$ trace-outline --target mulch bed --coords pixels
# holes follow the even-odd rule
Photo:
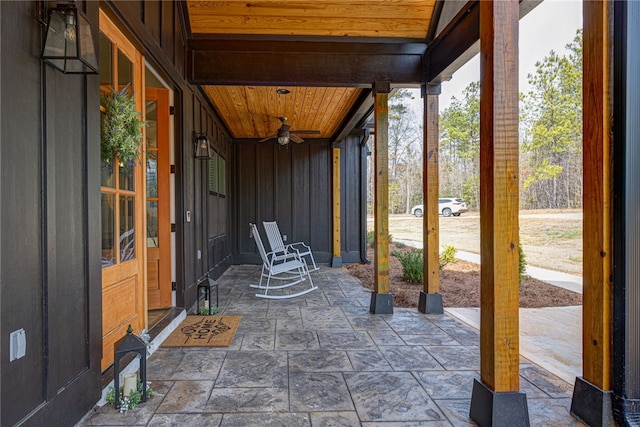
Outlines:
[[[444,307],[480,307],[480,265],[462,260],[458,260],[454,263],[447,264],[440,273],[440,289]],[[520,307],[530,308],[582,305],[582,295],[547,283],[528,276],[520,288]],[[390,291],[393,296],[393,304],[397,307],[417,307],[420,292],[422,288],[421,284],[408,282],[403,277],[402,265],[396,257],[390,255]],[[352,264],[345,267],[349,272],[356,277],[368,288],[373,290],[374,282],[374,273],[373,264]],[[373,261],[374,257],[373,250],[369,249],[367,257]],[[391,244],[390,251],[400,249]],[[399,250],[408,250],[406,247]]]

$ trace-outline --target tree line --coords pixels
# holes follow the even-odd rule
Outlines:
[[[582,208],[582,30],[578,30],[572,42],[566,45],[566,52],[562,55],[552,51],[535,65],[535,71],[527,75],[530,91],[520,94],[520,123],[519,136],[520,158],[520,209]],[[441,111],[439,117],[439,176],[441,197],[462,197],[471,209],[477,209],[479,201],[480,135],[480,82],[472,82],[463,90],[462,99],[452,98],[450,106]],[[389,99],[389,213],[409,213],[412,206],[422,203],[422,173],[423,133],[421,121],[408,106],[413,94],[405,89],[400,89]],[[373,212],[373,155],[369,163],[369,208]],[[374,144],[370,141],[370,150],[374,150]]]

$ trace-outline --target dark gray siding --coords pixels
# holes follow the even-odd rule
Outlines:
[[[317,263],[329,263],[332,255],[332,146],[330,142],[308,142],[281,147],[276,142],[234,141],[233,208],[233,239],[234,263],[259,263],[259,258],[254,241],[249,237],[248,222],[256,223],[266,245],[262,221],[276,220],[282,234],[286,234],[289,242],[304,241],[311,246]],[[343,258],[345,262],[360,262],[361,206],[367,202],[360,200],[361,168],[360,140],[359,136],[349,136],[340,145],[342,152],[341,166],[342,210],[341,217]]]
[[[99,206],[99,190],[97,176],[89,178],[88,171],[98,171],[99,147],[98,80],[96,76],[69,76],[42,65],[39,59],[42,27],[37,23],[38,10],[36,2],[0,2],[1,37],[0,90],[1,94],[0,151],[1,166],[0,189],[2,196],[0,231],[1,248],[0,252],[2,400],[1,425],[12,425],[22,420],[34,425],[44,425],[53,420],[62,425],[72,424],[89,410],[99,398],[100,332],[101,328],[99,227],[89,223],[89,212],[96,213]],[[9,333],[21,328],[27,332],[27,352],[24,358],[9,362]],[[97,3],[78,4],[87,8],[89,19],[97,25]]]
[[[344,263],[353,263],[362,261],[361,256],[366,256],[366,247],[362,250],[366,236],[366,192],[363,187],[366,182],[366,148],[361,147],[364,134],[362,130],[348,136],[340,145],[341,149],[341,241],[342,259]]]

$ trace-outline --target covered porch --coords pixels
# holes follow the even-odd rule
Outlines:
[[[107,405],[89,413],[78,425],[277,425],[298,426],[321,425],[409,425],[452,426],[475,425],[469,417],[472,386],[480,367],[479,333],[451,316],[422,314],[414,309],[395,308],[393,314],[375,315],[369,312],[371,293],[343,268],[323,267],[312,276],[319,289],[302,297],[289,300],[265,300],[257,298],[249,285],[259,280],[260,268],[253,265],[236,265],[228,269],[219,279],[221,314],[243,316],[238,330],[229,348],[159,348],[149,359],[148,378],[157,394],[145,403],[124,415]],[[579,426],[584,425],[569,415],[573,386],[525,359],[520,358],[520,387],[526,392],[531,425]]]

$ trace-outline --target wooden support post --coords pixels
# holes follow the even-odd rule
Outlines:
[[[374,214],[375,220],[375,246],[374,269],[375,274],[374,289],[371,299],[370,312],[376,314],[388,314],[393,313],[392,296],[389,291],[389,242],[388,223],[389,217],[388,188],[388,101],[390,90],[390,82],[377,82],[374,84],[375,110],[375,176],[374,180],[375,192]]]
[[[333,150],[333,248],[332,267],[336,268],[342,266],[341,249],[341,205],[340,201],[341,195],[340,168],[340,163],[341,149],[338,147],[334,147]]]
[[[488,0],[480,2],[481,89],[480,100],[480,209],[481,251],[480,381],[475,380],[471,400],[470,417],[480,426],[530,426],[526,395],[519,391],[519,216],[518,88],[518,46],[519,0]]]
[[[444,314],[442,296],[439,292],[439,280],[440,276],[439,259],[439,215],[438,210],[439,188],[439,97],[441,90],[439,83],[438,85],[428,85],[425,97],[424,108],[424,138],[423,161],[423,249],[423,290],[420,294],[418,308],[420,312],[430,314]]]
[[[570,412],[590,425],[614,425],[612,412],[611,395],[612,349],[611,345],[612,305],[611,189],[612,181],[610,166],[611,160],[612,97],[611,64],[612,55],[611,28],[613,2],[604,0],[583,2],[583,220],[583,376],[576,379]]]

